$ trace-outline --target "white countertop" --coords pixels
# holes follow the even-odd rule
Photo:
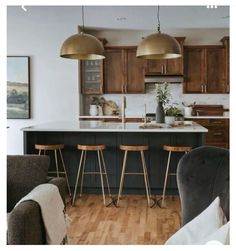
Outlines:
[[[222,116],[185,116],[185,119],[229,119],[229,115],[224,115]],[[100,119],[105,118],[121,118],[120,116],[116,115],[109,115],[97,116],[83,115],[78,117],[80,118],[78,119],[82,118],[97,119],[102,118]],[[125,116],[125,118],[144,118],[140,115],[134,115],[132,116],[128,115],[130,116]]]
[[[121,116],[117,115],[105,115],[99,116],[98,114],[98,116],[82,115],[78,117],[80,118],[78,119],[83,118],[88,118],[92,119],[103,118],[121,118]],[[135,115],[133,116],[125,116],[125,118],[142,118],[141,114],[139,117],[139,115]]]
[[[190,127],[189,125],[178,127],[172,127],[165,124],[159,124],[163,128],[147,129],[142,129],[138,127],[144,123],[122,123],[112,122],[90,121],[60,121],[56,122],[52,122],[47,124],[25,127],[20,130],[27,131],[49,131],[56,132],[54,131],[71,132],[208,132],[208,130],[202,126],[194,122]]]
[[[185,119],[229,119],[229,115],[224,115],[222,116],[185,116]]]

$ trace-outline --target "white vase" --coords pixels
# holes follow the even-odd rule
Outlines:
[[[89,112],[90,116],[97,116],[98,114],[98,112],[97,105],[90,105],[90,107]]]
[[[192,114],[192,107],[184,107],[184,115],[187,116],[191,116]]]
[[[174,116],[165,116],[165,123],[168,124],[174,124],[175,118]]]

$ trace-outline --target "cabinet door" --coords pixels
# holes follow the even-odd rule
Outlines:
[[[184,88],[184,93],[200,93],[204,92],[204,86],[206,82],[205,77],[205,60],[204,62],[205,56],[204,49],[200,48],[196,48],[188,47],[184,49],[184,73],[185,77]]]
[[[166,65],[166,60],[147,60],[147,70],[146,74],[154,74],[163,75],[165,73]]]
[[[207,48],[206,51],[206,79],[207,87],[206,92],[209,93],[225,93],[226,91],[226,84],[225,86],[226,81],[225,77],[224,60],[224,53],[223,48]]]
[[[227,37],[229,36],[225,37],[220,41],[223,43],[224,47],[224,61],[225,77],[225,81],[226,93],[229,93],[230,92],[229,88],[230,84],[230,75],[229,71],[230,65],[230,54],[229,50],[230,46],[229,37]]]
[[[183,75],[183,45],[185,38],[186,37],[178,37],[175,39],[179,42],[181,49],[182,53],[182,57],[175,59],[151,60],[147,60],[147,70],[146,74],[150,74],[165,75]]]
[[[180,37],[175,39],[179,42],[181,48],[182,56],[182,57],[174,59],[169,59],[165,61],[167,62],[166,69],[166,74],[169,75],[182,75],[184,74],[183,69],[184,55],[183,50],[183,46],[185,38],[186,37]]]
[[[94,60],[92,61],[88,60],[84,60],[86,61],[81,61],[81,76],[81,93],[84,94],[102,94],[103,92],[103,79],[104,81],[103,74],[103,60]]]
[[[124,56],[124,51],[120,49],[106,49],[105,54],[106,54],[105,65],[105,93],[120,93],[124,92],[125,75]]]
[[[130,49],[126,50],[127,54],[127,72],[126,70],[127,76],[127,82],[125,86],[125,92],[128,93],[144,93],[145,91],[144,79],[145,77],[145,60],[137,58],[136,55],[136,48],[134,49]]]

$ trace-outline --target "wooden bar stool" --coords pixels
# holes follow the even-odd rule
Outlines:
[[[56,174],[58,178],[59,176],[60,178],[60,174],[64,174],[65,176],[68,188],[69,195],[71,196],[71,192],[69,183],[67,173],[65,166],[64,160],[62,154],[62,149],[64,149],[64,144],[35,144],[35,149],[39,151],[38,153],[40,156],[43,150],[43,154],[45,155],[47,151],[54,151],[54,156],[56,168],[56,171],[48,171],[49,174]],[[57,152],[58,150],[59,154],[63,169],[63,171],[59,171],[58,161]]]
[[[106,204],[105,197],[104,186],[103,175],[105,175],[109,197],[111,197],[110,188],[107,174],[106,167],[104,159],[103,152],[106,148],[106,146],[102,144],[103,145],[83,145],[77,144],[77,149],[82,151],[81,154],[78,170],[75,187],[73,198],[72,206],[74,206],[76,197],[77,188],[80,175],[81,175],[80,195],[81,198],[82,194],[82,190],[84,177],[84,174],[96,174],[100,175],[101,179],[101,183],[103,198],[104,205]],[[97,155],[99,167],[99,172],[84,172],[85,168],[86,158],[87,151],[97,151]],[[81,169],[82,167],[82,171],[81,173]]]
[[[168,156],[168,160],[167,163],[165,176],[163,188],[162,199],[161,207],[163,207],[165,203],[165,195],[167,183],[168,176],[176,176],[176,172],[172,173],[169,173],[169,168],[171,156],[172,152],[184,152],[185,154],[191,150],[192,148],[193,147],[185,146],[174,146],[164,145],[162,149],[169,152]]]
[[[122,170],[120,181],[119,191],[117,201],[117,206],[119,203],[120,197],[122,193],[124,179],[124,175],[142,175],[144,176],[144,180],[146,191],[147,200],[149,207],[150,205],[150,194],[151,196],[149,181],[148,177],[146,164],[144,155],[144,151],[149,149],[148,145],[121,145],[119,146],[120,150],[121,150],[125,151],[124,156]],[[143,172],[135,173],[137,172],[125,172],[127,159],[128,153],[130,151],[134,151],[138,152],[139,151],[141,155],[141,157]]]

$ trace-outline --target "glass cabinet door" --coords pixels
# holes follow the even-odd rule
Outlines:
[[[84,94],[102,94],[103,92],[103,60],[84,60],[86,61],[81,61],[81,92]]]

